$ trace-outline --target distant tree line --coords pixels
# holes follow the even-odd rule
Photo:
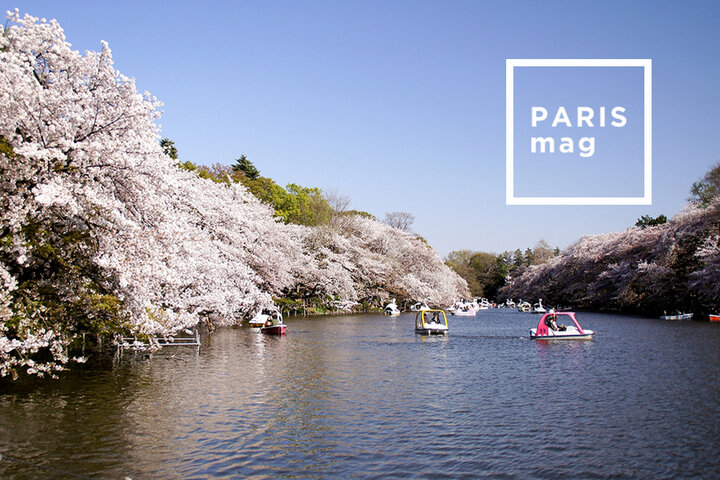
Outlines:
[[[519,276],[515,276],[498,292],[502,297],[543,298],[549,304],[571,305],[578,308],[631,311],[656,315],[664,312],[685,311],[700,313],[715,312],[720,308],[720,163],[708,170],[703,178],[692,185],[688,206],[672,218],[643,216],[630,228],[623,232],[584,236],[557,256],[544,263],[528,267]]]
[[[196,165],[188,161],[179,163],[180,167],[186,170],[196,172],[200,177],[220,183],[241,183],[258,199],[274,208],[276,217],[280,218],[285,224],[290,223],[308,226],[324,225],[329,223],[333,213],[333,209],[330,205],[320,189],[315,187],[305,187],[292,183],[282,187],[269,177],[261,176],[259,171],[255,166],[245,155],[242,155],[230,166],[217,163],[211,166]],[[172,143],[167,138],[162,141]],[[175,152],[175,160],[178,152]]]
[[[506,299],[498,298],[498,291],[512,278],[520,275],[527,267],[544,263],[561,252],[558,247],[552,248],[545,240],[541,240],[532,248],[527,248],[524,252],[519,249],[512,252],[506,251],[500,254],[467,250],[452,251],[446,258],[446,264],[465,279],[473,297],[484,297],[501,303]]]

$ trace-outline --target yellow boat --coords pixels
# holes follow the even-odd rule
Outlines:
[[[415,320],[415,332],[422,334],[447,334],[449,328],[446,314],[444,310],[438,310],[428,309],[417,312]]]

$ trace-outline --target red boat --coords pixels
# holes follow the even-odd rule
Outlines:
[[[720,321],[720,314],[710,314],[709,316],[709,320],[712,321]]]
[[[286,332],[286,325],[284,324],[265,326],[260,329],[261,333],[272,335],[284,335]]]
[[[274,335],[284,335],[286,332],[286,326],[283,322],[282,316],[279,312],[275,312],[266,319],[264,326],[260,328],[260,332],[265,334]]]

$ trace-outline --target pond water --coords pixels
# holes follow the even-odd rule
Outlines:
[[[528,332],[539,317],[505,310],[487,310],[472,318],[451,317],[448,337],[426,337],[413,333],[414,313],[391,317],[364,315],[289,319],[285,337],[268,337],[246,328],[224,328],[203,339],[203,347],[168,350],[149,359],[125,357],[120,361],[98,357],[63,374],[60,380],[25,380],[0,383],[0,478],[434,478],[719,478],[720,469],[720,325],[703,322],[675,322],[608,314],[578,313],[582,326],[598,332],[594,341],[552,343],[529,341]]]

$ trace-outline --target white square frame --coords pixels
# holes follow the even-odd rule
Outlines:
[[[652,59],[506,59],[506,205],[652,205]],[[644,156],[643,197],[516,197],[514,191],[514,67],[642,67],[644,74]]]

